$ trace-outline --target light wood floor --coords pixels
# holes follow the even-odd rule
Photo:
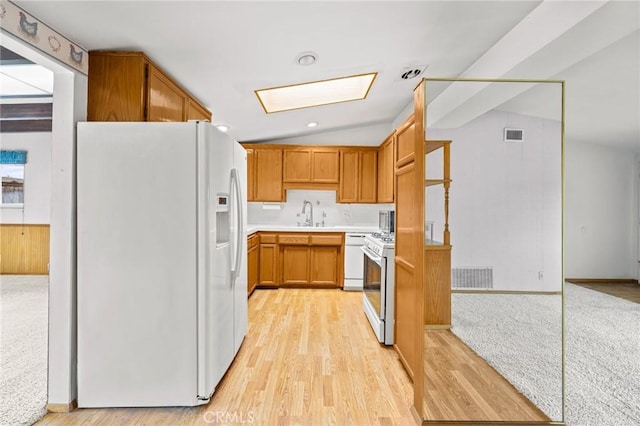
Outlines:
[[[549,421],[548,417],[473,351],[449,330],[425,330],[425,399],[424,410],[427,420],[490,421]]]
[[[573,284],[597,291],[633,302],[640,303],[640,284],[634,283],[578,283],[574,282]]]
[[[416,425],[410,411],[413,395],[412,385],[394,350],[378,343],[362,311],[362,293],[337,290],[317,290],[299,289],[263,290],[257,289],[249,300],[249,332],[235,361],[208,405],[194,408],[110,409],[78,409],[71,413],[60,414],[48,413],[38,424],[49,425],[100,424],[135,425],[233,424],[276,425]]]

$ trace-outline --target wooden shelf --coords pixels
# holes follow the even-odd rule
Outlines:
[[[428,244],[423,247],[425,252],[432,251],[444,250],[448,250],[450,251],[452,247],[451,245],[439,244]]]
[[[446,183],[450,183],[453,181],[450,179],[426,179],[425,182],[425,186],[433,186],[442,184]]]
[[[438,149],[443,147],[444,145],[452,143],[451,142],[451,140],[426,140],[425,143],[425,155]]]

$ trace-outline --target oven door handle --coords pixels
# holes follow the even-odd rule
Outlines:
[[[382,266],[382,257],[378,255],[371,250],[365,246],[361,246],[361,249],[364,254],[368,257],[375,263],[380,266]]]

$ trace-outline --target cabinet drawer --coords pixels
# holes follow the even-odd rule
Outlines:
[[[342,235],[311,235],[311,245],[315,246],[318,245],[331,246],[342,245]]]
[[[280,244],[299,245],[309,245],[309,235],[291,235],[281,234],[278,238]]]
[[[259,238],[257,234],[254,234],[248,237],[247,245],[247,248],[250,249],[257,246],[259,243]]]
[[[275,234],[268,234],[260,233],[260,237],[259,235],[261,245],[262,244],[276,244],[277,240],[277,235]]]

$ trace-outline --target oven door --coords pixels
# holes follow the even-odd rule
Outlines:
[[[379,321],[385,320],[385,294],[386,262],[386,258],[379,256],[365,246],[360,247],[364,254],[364,269],[363,286],[364,296],[370,307],[375,313]]]

